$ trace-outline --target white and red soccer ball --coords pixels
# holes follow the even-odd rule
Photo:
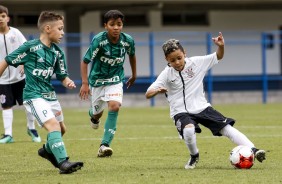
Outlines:
[[[241,146],[236,146],[230,153],[230,161],[232,166],[234,166],[234,168],[243,169],[249,169],[253,166],[254,162],[254,154],[251,148],[248,148],[250,147],[239,145]]]

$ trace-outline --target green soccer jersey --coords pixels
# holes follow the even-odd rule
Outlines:
[[[124,81],[124,69],[123,67],[125,59],[125,55],[127,54],[131,56],[135,55],[135,48],[134,39],[129,35],[125,33],[121,33],[118,43],[114,44],[110,42],[107,36],[107,31],[98,34],[94,37],[88,50],[83,58],[83,62],[87,63],[87,64],[92,62],[92,66],[88,77],[88,81],[90,86],[97,87],[105,85],[110,85],[119,83]]]
[[[26,100],[38,98],[43,98],[49,101],[57,100],[55,92],[53,87],[51,83],[52,76],[55,72],[57,80],[62,80],[68,76],[66,65],[65,57],[63,52],[56,44],[52,44],[50,48],[46,46],[38,39],[26,42],[16,50],[7,56],[5,59],[9,65],[16,67],[20,65],[24,65],[24,69],[26,77],[26,83],[23,94],[23,99]]]

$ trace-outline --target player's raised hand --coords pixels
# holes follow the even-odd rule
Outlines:
[[[219,34],[217,37],[213,37],[212,39],[214,43],[218,46],[224,46],[225,42],[224,44],[224,39],[222,34],[220,31]]]

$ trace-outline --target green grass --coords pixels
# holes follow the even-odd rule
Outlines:
[[[14,115],[13,136],[16,143],[0,145],[0,183],[6,184],[13,183],[41,184],[45,183],[66,184],[76,183],[83,184],[91,183],[124,184],[178,183],[183,184],[205,184],[216,183],[223,184],[235,183],[270,184],[282,183],[281,171],[282,167],[282,146],[281,142],[282,128],[282,104],[256,104],[242,105],[218,105],[214,107],[226,116],[236,119],[235,127],[249,137],[258,148],[264,148],[267,152],[267,160],[262,163],[256,162],[250,170],[243,170],[233,169],[229,162],[229,151],[236,146],[225,137],[213,137],[208,129],[202,127],[203,132],[197,135],[197,143],[200,150],[200,161],[194,170],[185,170],[184,165],[188,159],[188,151],[183,141],[178,138],[177,132],[169,115],[168,108],[164,107],[152,108],[122,108],[119,114],[117,130],[112,146],[114,153],[111,158],[97,158],[96,156],[103,130],[102,126],[97,131],[90,128],[87,109],[64,109],[65,120],[67,131],[64,140],[71,161],[84,161],[85,165],[81,170],[70,175],[59,175],[57,170],[48,162],[37,155],[37,151],[43,143],[32,143],[30,138],[26,133],[26,124],[23,110],[15,110]],[[43,129],[38,129],[44,143],[46,141],[47,132]],[[3,132],[3,126],[1,122],[0,132]],[[101,121],[105,121],[106,111]]]

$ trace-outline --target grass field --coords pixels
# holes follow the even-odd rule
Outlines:
[[[111,158],[97,158],[96,156],[103,130],[102,126],[97,131],[90,128],[87,109],[64,109],[65,121],[67,125],[67,132],[63,138],[71,161],[84,161],[85,165],[81,170],[70,175],[59,175],[57,170],[48,162],[37,155],[37,151],[44,143],[32,143],[30,138],[26,133],[26,125],[23,110],[18,110],[14,112],[15,119],[13,127],[14,144],[0,144],[0,184],[21,183],[31,184],[35,183],[69,184],[75,183],[84,184],[92,183],[101,184],[148,184],[161,183],[171,184],[175,183],[184,184],[209,184],[213,183],[224,184],[234,183],[271,184],[282,183],[282,177],[281,173],[282,167],[282,104],[252,104],[250,105],[219,105],[213,106],[226,116],[236,119],[235,127],[248,136],[255,144],[259,148],[265,149],[267,153],[267,160],[262,163],[256,162],[250,170],[239,170],[232,167],[229,162],[229,152],[235,145],[225,137],[213,137],[208,129],[202,127],[203,132],[197,135],[197,141],[200,152],[200,161],[194,170],[185,170],[184,165],[189,158],[187,149],[183,141],[179,139],[175,128],[169,116],[168,108],[122,108],[119,115],[117,131],[112,146],[114,153]],[[44,142],[46,141],[46,130],[37,128]],[[0,131],[3,134],[3,126],[1,120]],[[105,122],[105,116],[101,120]]]

